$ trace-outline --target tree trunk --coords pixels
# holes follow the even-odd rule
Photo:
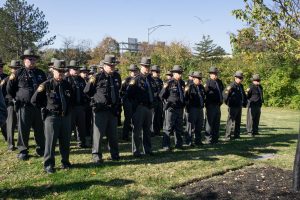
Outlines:
[[[294,191],[299,191],[300,189],[300,123],[299,125],[299,132],[298,137],[297,148],[295,158],[294,164],[293,177],[293,187]]]

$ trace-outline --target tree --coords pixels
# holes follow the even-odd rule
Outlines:
[[[7,0],[4,5],[0,10],[0,46],[6,49],[0,49],[2,55],[6,55],[6,51],[10,54],[7,56],[11,58],[22,55],[24,50],[29,47],[38,49],[45,46],[52,44],[55,39],[55,36],[45,39],[44,37],[49,33],[48,28],[48,23],[45,19],[45,14],[33,5],[28,4],[25,0]]]
[[[100,42],[96,48],[92,49],[91,54],[91,59],[89,62],[89,64],[99,64],[100,61],[104,58],[105,54],[113,54],[117,56],[119,56],[120,49],[119,44],[116,40],[111,37],[106,37]]]
[[[300,0],[270,0],[271,4],[270,3],[266,4],[263,0],[244,0],[245,4],[245,8],[231,11],[236,18],[246,22],[251,26],[256,29],[260,37],[265,39],[277,43],[273,46],[276,51],[288,54],[299,55],[300,50],[299,45],[300,47],[300,11]]]
[[[221,47],[214,44],[212,38],[211,40],[209,35],[207,36],[203,35],[202,39],[203,40],[198,43],[194,44],[197,46],[193,49],[195,49],[197,53],[196,52],[197,57],[201,60],[205,60],[209,59],[209,57],[217,56],[221,56],[226,54],[225,50]]]

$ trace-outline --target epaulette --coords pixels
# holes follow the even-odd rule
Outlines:
[[[44,91],[45,87],[45,85],[44,84],[40,84],[37,90],[39,92],[40,92]]]

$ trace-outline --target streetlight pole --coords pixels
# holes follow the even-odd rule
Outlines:
[[[163,25],[158,25],[148,28],[148,45],[149,43],[149,38],[150,34],[151,34],[156,30],[161,27],[170,26],[172,25],[168,25],[162,24]]]

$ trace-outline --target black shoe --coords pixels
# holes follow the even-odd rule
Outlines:
[[[93,159],[92,157],[94,163],[97,164],[102,164],[103,163],[103,159],[101,158],[97,155],[93,155]]]
[[[79,148],[88,148],[88,146],[86,144],[82,143],[78,143],[77,146]]]
[[[145,153],[145,155],[152,156],[154,156],[154,153],[152,151],[150,152]]]
[[[70,169],[72,166],[70,162],[65,162],[67,163],[62,163],[61,168],[64,169]]]
[[[18,159],[21,160],[25,161],[29,159],[29,157],[28,153],[19,153],[17,156]]]
[[[120,160],[120,156],[118,155],[114,155],[116,156],[111,156],[110,160],[111,159],[113,161],[119,161]]]
[[[48,166],[44,168],[44,171],[48,174],[53,174],[55,171],[54,167],[50,166]]]
[[[141,158],[143,156],[139,153],[135,153],[132,155],[136,158]]]

